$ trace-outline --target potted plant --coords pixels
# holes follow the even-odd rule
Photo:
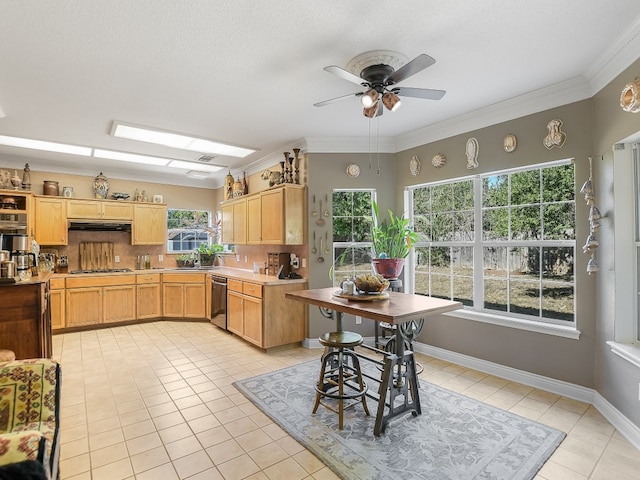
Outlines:
[[[404,265],[404,260],[408,255],[412,244],[418,240],[419,236],[412,228],[408,219],[403,216],[397,216],[389,209],[389,219],[380,219],[378,207],[375,201],[373,207],[375,215],[372,222],[371,234],[372,238],[373,249],[372,253],[373,257],[372,262],[374,271],[388,279],[397,279],[401,273]]]
[[[223,246],[219,244],[200,244],[196,251],[199,256],[200,260],[200,266],[213,266],[215,259],[216,254],[223,250]]]
[[[193,268],[194,266],[194,260],[191,255],[192,254],[181,254],[176,257],[176,261],[179,268]]]

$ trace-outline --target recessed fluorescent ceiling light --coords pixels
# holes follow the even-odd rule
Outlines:
[[[186,175],[191,178],[198,179],[203,179],[208,178],[210,174],[208,172],[192,170],[188,171]]]
[[[256,150],[233,146],[207,140],[186,135],[156,130],[113,122],[112,133],[113,136],[163,145],[169,147],[199,152],[243,158],[255,152]]]
[[[0,144],[9,146],[32,149],[63,153],[85,156],[91,156],[91,148],[65,144],[42,141],[17,137],[3,136],[0,135]]]
[[[130,162],[137,163],[160,166],[167,166],[171,159],[164,158],[147,156],[115,151],[96,149],[94,151],[94,157]]]
[[[216,165],[211,165],[185,161],[173,160],[169,163],[168,167],[184,169],[189,170],[197,169],[198,171],[213,172],[221,171],[224,167]]]

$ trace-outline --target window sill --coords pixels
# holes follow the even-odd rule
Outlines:
[[[579,339],[581,332],[575,328],[560,325],[539,323],[525,320],[478,312],[470,310],[457,310],[443,314],[450,316],[496,325],[530,331],[545,334],[558,336],[573,339]]]
[[[640,369],[640,348],[636,345],[632,344],[622,343],[611,341],[606,341],[610,348],[613,353],[617,355],[631,363]]]

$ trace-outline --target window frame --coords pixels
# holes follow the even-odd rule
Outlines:
[[[332,268],[330,274],[333,282],[333,286],[338,286],[340,279],[333,275],[333,271],[337,261],[341,258],[335,254],[338,249],[352,248],[355,250],[367,250],[371,251],[373,246],[372,241],[366,242],[342,241],[334,241],[334,228],[336,215],[335,214],[335,204],[333,196],[335,193],[342,192],[366,192],[371,194],[371,210],[370,214],[372,219],[374,214],[373,207],[373,203],[377,201],[376,188],[337,188],[332,190],[332,209],[331,213],[332,223],[331,239],[332,243]],[[352,214],[350,218],[354,218]]]
[[[484,178],[505,174],[512,174],[529,170],[539,170],[550,167],[565,165],[574,162],[573,158],[565,159],[475,175],[471,175],[406,187],[404,192],[405,210],[413,223],[413,193],[415,189],[430,186],[455,183],[472,179],[474,183],[474,237],[472,241],[430,242],[419,242],[416,247],[442,244],[451,247],[465,247],[472,246],[474,252],[473,267],[473,305],[445,314],[447,315],[499,325],[578,339],[580,335],[577,325],[577,295],[575,270],[577,263],[577,248],[576,239],[568,240],[542,240],[522,242],[509,240],[500,246],[510,247],[516,244],[544,247],[559,246],[569,246],[574,250],[573,305],[573,322],[542,317],[533,317],[494,310],[484,309],[484,267],[483,248],[496,243],[483,239],[482,224],[482,182]],[[413,248],[409,258],[407,273],[405,281],[408,292],[415,293],[416,254]],[[544,284],[544,278],[539,282]],[[574,177],[574,190],[576,181]],[[576,200],[574,195],[574,206]]]
[[[188,208],[169,208],[167,211],[167,241],[166,246],[167,250],[167,254],[184,254],[193,253],[201,244],[212,245],[212,234],[211,230],[213,222],[213,214],[212,210]],[[173,240],[170,238],[171,230],[177,230],[169,227],[170,213],[173,211],[184,211],[195,212],[196,215],[203,212],[207,214],[208,220],[206,228],[181,228],[180,230],[196,232],[197,233],[204,231],[207,236],[206,241],[198,241],[197,237],[193,239],[194,244],[193,248],[186,250],[174,250],[172,244]]]

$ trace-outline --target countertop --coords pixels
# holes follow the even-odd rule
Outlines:
[[[33,278],[34,282],[38,278],[43,282],[46,275],[46,279],[53,278],[82,278],[96,276],[115,276],[143,274],[169,273],[192,274],[202,274],[219,276],[266,285],[275,285],[290,284],[307,283],[307,279],[279,279],[275,276],[262,274],[257,274],[249,270],[227,267],[216,267],[209,269],[183,268],[158,268],[135,270],[130,272],[86,273],[79,274],[61,273],[52,274],[46,273],[40,273],[39,277]]]

